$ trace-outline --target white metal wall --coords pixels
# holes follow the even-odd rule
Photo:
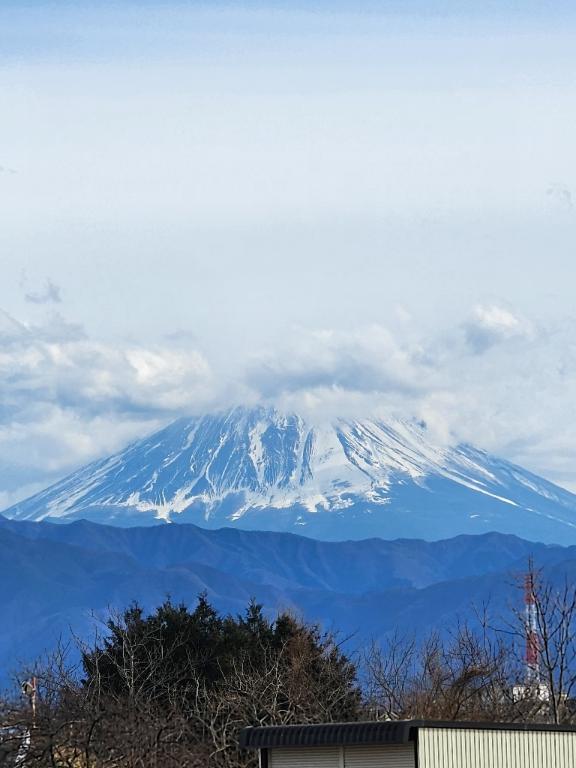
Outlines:
[[[411,743],[406,745],[382,746],[354,746],[339,748],[303,748],[273,749],[269,750],[269,768],[415,768],[415,745]]]
[[[576,733],[568,733],[545,731],[523,731],[421,728],[418,733],[418,768],[574,768],[576,764]]]

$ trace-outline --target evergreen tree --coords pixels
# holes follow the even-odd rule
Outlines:
[[[281,614],[273,621],[266,617],[260,604],[251,601],[242,615],[221,617],[209,602],[205,594],[200,594],[196,608],[191,611],[183,604],[175,605],[168,599],[149,616],[145,616],[141,607],[134,603],[120,617],[111,617],[107,623],[107,637],[83,654],[86,690],[99,699],[110,698],[164,707],[176,704],[192,715],[198,706],[199,690],[218,698],[237,710],[239,719],[248,718],[255,723],[354,719],[358,713],[361,699],[354,665],[339,648],[331,636],[287,613]],[[260,690],[261,681],[266,681],[267,688]]]

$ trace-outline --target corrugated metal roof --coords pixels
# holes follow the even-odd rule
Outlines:
[[[260,748],[291,747],[370,744],[403,744],[409,742],[411,721],[391,721],[389,722],[362,722],[256,727],[243,729],[240,738],[240,746],[244,748]]]
[[[240,736],[240,747],[245,748],[260,748],[379,744],[404,744],[416,738],[417,728],[438,728],[487,730],[576,732],[576,726],[520,723],[465,722],[417,720],[400,721],[331,723],[320,724],[252,727],[243,729]]]

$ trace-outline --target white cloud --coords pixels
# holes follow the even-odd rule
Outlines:
[[[395,413],[424,420],[436,439],[445,442],[464,441],[486,449],[566,485],[576,483],[576,435],[572,432],[576,405],[576,324],[568,321],[552,331],[524,317],[506,304],[495,302],[475,306],[466,321],[440,333],[416,339],[392,333],[376,325],[347,332],[294,330],[290,345],[280,347],[275,354],[261,355],[249,368],[248,382],[256,391],[285,407],[295,407],[320,416],[340,414]]]
[[[494,304],[476,306],[470,320],[464,326],[466,341],[472,352],[481,353],[493,346],[506,341],[523,338],[529,338],[531,334],[531,328],[528,321],[516,314],[510,309]]]
[[[351,331],[293,329],[289,343],[282,345],[271,353],[263,354],[252,363],[248,372],[247,380],[265,396],[273,397],[289,392],[331,387],[356,392],[374,392],[405,393],[420,389],[422,384],[419,375],[422,366],[417,359],[419,351],[402,344],[389,330],[378,325],[371,325]]]
[[[173,417],[213,403],[216,392],[212,370],[202,353],[193,348],[167,346],[121,345],[91,340],[76,326],[57,316],[50,317],[44,324],[36,326],[26,325],[3,313],[0,317],[0,385],[3,395],[0,404],[0,490],[18,495],[15,482],[28,483],[32,480],[48,480],[90,460],[123,447],[128,441],[159,426]]]
[[[556,183],[550,185],[546,191],[547,194],[552,204],[558,209],[564,211],[574,211],[574,201],[572,191],[569,187],[563,184]]]

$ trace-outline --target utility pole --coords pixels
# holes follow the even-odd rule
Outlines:
[[[32,714],[32,727],[36,728],[37,698],[37,679],[35,675],[29,680],[23,682],[21,688],[23,695],[27,696],[30,702]]]

